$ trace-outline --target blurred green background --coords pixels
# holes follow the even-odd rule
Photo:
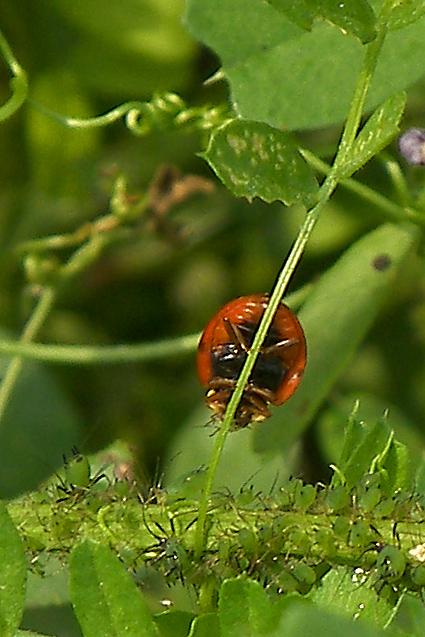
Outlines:
[[[174,166],[182,176],[195,175],[202,179],[202,187],[171,207],[160,224],[154,218],[134,228],[129,239],[109,249],[96,263],[64,289],[39,338],[45,342],[71,344],[142,343],[201,331],[209,318],[226,301],[239,295],[270,290],[302,219],[301,210],[234,199],[197,155],[205,141],[199,133],[161,132],[137,139],[119,122],[103,129],[69,130],[27,105],[0,126],[0,243],[0,323],[4,336],[17,337],[34,304],[17,249],[24,240],[72,231],[107,211],[114,176],[124,174],[132,195],[146,194],[162,166]],[[15,0],[0,4],[0,23],[12,49],[29,76],[30,96],[46,107],[64,115],[82,118],[97,115],[128,99],[147,100],[157,91],[176,90],[190,105],[221,104],[227,100],[226,85],[221,81],[206,86],[202,83],[219,68],[220,61],[190,38],[182,24],[183,0],[123,0],[117,1]],[[58,365],[27,365],[0,433],[0,495],[9,497],[37,485],[59,465],[75,443],[82,452],[95,452],[118,438],[128,441],[135,453],[137,474],[149,484],[185,445],[192,445],[189,464],[178,468],[190,470],[202,462],[192,434],[179,438],[206,422],[209,414],[201,409],[203,393],[196,380],[195,352],[188,357],[169,357],[144,364],[86,367]],[[391,420],[403,439],[412,441],[418,455],[422,443],[425,408],[424,343],[425,339],[424,270],[421,258],[411,258],[373,329],[303,439],[291,467],[309,479],[327,478],[328,464],[336,458],[343,427],[355,399],[360,397],[364,418],[378,418],[389,407]],[[290,287],[292,291],[316,280],[356,239],[386,220],[383,213],[341,187],[325,211]],[[300,134],[302,143],[330,161],[340,133],[340,128]],[[396,194],[384,161],[375,161],[358,175],[361,180],[393,199]],[[420,124],[423,113],[424,82],[411,89],[405,124]],[[7,68],[0,66],[0,99],[3,104],[9,95]],[[413,189],[422,188],[422,172],[404,167]],[[397,157],[395,145],[387,151],[387,158]],[[208,430],[200,432],[209,445]]]

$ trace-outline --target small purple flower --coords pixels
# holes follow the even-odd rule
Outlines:
[[[399,149],[400,153],[406,160],[409,164],[416,165],[425,165],[425,129],[413,128],[404,133],[399,140]]]

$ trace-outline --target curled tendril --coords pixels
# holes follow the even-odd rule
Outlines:
[[[230,116],[224,107],[211,107],[207,106],[193,107],[188,107],[182,98],[175,93],[167,92],[160,94],[155,94],[150,101],[143,102],[135,101],[126,102],[99,116],[87,119],[70,118],[54,112],[31,99],[29,101],[35,108],[47,116],[68,127],[81,129],[105,126],[123,118],[126,126],[134,135],[143,136],[155,130],[163,130],[173,128],[182,128],[186,130],[207,130],[223,124]]]

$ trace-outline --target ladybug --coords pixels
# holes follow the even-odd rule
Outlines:
[[[269,302],[269,296],[265,294],[254,294],[235,299],[222,307],[208,323],[200,339],[197,355],[197,369],[200,383],[207,388],[206,403],[218,420],[222,420],[227,406],[253,341],[258,325]],[[234,417],[234,429],[242,428],[253,422],[258,423],[270,416],[269,404],[280,405],[288,400],[299,385],[306,363],[306,342],[302,328],[295,314],[284,304],[280,303],[262,346]]]

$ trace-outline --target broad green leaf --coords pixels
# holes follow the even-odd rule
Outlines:
[[[291,135],[284,131],[276,130],[263,123],[240,120],[232,120],[219,129],[211,136],[208,147],[203,156],[226,186],[237,196],[244,196],[250,201],[257,196],[269,203],[278,200],[287,204],[300,203],[309,206],[314,202],[318,191],[318,185],[309,167],[300,155]]]
[[[269,4],[279,11],[283,12],[289,19],[299,26],[306,29],[311,30],[315,19],[320,18],[325,20],[333,24],[339,28],[345,33],[349,33],[356,36],[364,43],[370,41],[375,35],[375,15],[369,3],[365,0],[352,0],[344,3],[339,0],[296,0],[289,2],[286,0],[267,0]]]
[[[120,637],[124,635],[131,637],[156,637],[157,633],[155,625],[142,595],[120,562],[107,547],[92,541],[87,540],[75,546],[70,555],[70,594],[72,605],[85,637]]]
[[[207,613],[198,617],[193,621],[191,629],[188,637],[221,637],[219,621],[217,613]]]
[[[14,637],[21,622],[24,609],[25,597],[25,586],[27,565],[22,541],[5,507],[0,502],[0,636],[5,637]]]
[[[325,23],[318,23],[310,34],[288,22],[283,14],[261,0],[252,0],[248,3],[242,0],[189,0],[187,5],[186,24],[193,35],[212,48],[222,60],[224,73],[230,84],[232,100],[236,111],[243,118],[267,123],[274,127],[288,129],[317,128],[340,123],[346,118],[362,63],[365,48],[357,39],[345,36],[340,30]],[[425,74],[425,48],[422,43],[425,30],[425,15],[416,22],[389,34],[386,38],[366,102],[365,111],[370,111],[393,95],[405,89]]]
[[[222,637],[258,637],[262,635],[273,637],[304,637],[309,634],[318,637],[327,637],[331,634],[347,637],[392,637],[396,634],[390,630],[385,632],[368,621],[352,622],[360,610],[354,606],[355,586],[351,584],[352,598],[353,610],[347,618],[347,609],[342,610],[343,595],[338,594],[333,607],[329,590],[332,586],[334,593],[336,587],[341,584],[341,578],[333,583],[329,581],[329,589],[324,591],[322,599],[317,602],[326,607],[326,611],[299,598],[294,598],[285,603],[283,598],[281,603],[276,602],[272,603],[261,585],[244,577],[225,581],[220,589],[219,614]],[[368,610],[365,614],[365,620],[372,618],[380,626],[383,622],[384,613],[389,609],[382,603],[382,617],[372,605],[370,591],[366,590],[358,597],[366,601]],[[338,614],[330,614],[334,609]]]
[[[425,13],[425,0],[394,0],[392,10],[387,21],[387,27],[390,29],[395,30],[406,26],[420,19]]]
[[[219,55],[224,65],[231,67],[265,50],[271,49],[283,42],[293,39],[303,34],[303,30],[292,23],[278,12],[261,0],[231,0],[187,0],[184,21],[188,30],[196,37]]]
[[[275,637],[304,637],[307,635],[311,635],[315,637],[329,637],[329,635],[348,637],[400,637],[400,633],[391,630],[378,628],[365,621],[353,621],[356,613],[349,617],[339,614],[324,611],[312,604],[303,606],[293,606],[288,609],[288,612],[283,614],[274,634]]]
[[[402,92],[391,97],[383,104],[375,110],[357,136],[352,153],[346,162],[339,167],[338,174],[339,178],[347,178],[363,166],[387,145],[399,132],[399,124],[403,115],[406,102],[406,94]]]
[[[357,581],[353,576],[353,568],[334,566],[322,579],[319,587],[315,587],[308,596],[320,608],[329,612],[338,612],[354,619],[367,620],[377,626],[384,627],[394,611],[393,605],[383,596],[379,596],[374,589],[369,586],[366,576],[359,575]]]
[[[308,358],[305,374],[296,393],[286,404],[275,410],[271,419],[255,429],[255,446],[258,451],[271,451],[284,448],[306,428],[364,337],[374,321],[382,302],[391,289],[398,271],[416,242],[416,231],[391,224],[385,224],[362,238],[348,250],[340,259],[318,282],[298,315],[306,333]]]
[[[225,637],[252,637],[259,635],[272,633],[280,613],[280,607],[272,604],[263,587],[257,582],[242,576],[235,579],[225,581],[221,586],[219,600],[219,614],[221,633]]]
[[[161,637],[176,637],[176,635],[184,637],[189,634],[190,627],[195,615],[189,612],[180,610],[170,610],[159,614],[154,617],[155,622],[157,626]]]

